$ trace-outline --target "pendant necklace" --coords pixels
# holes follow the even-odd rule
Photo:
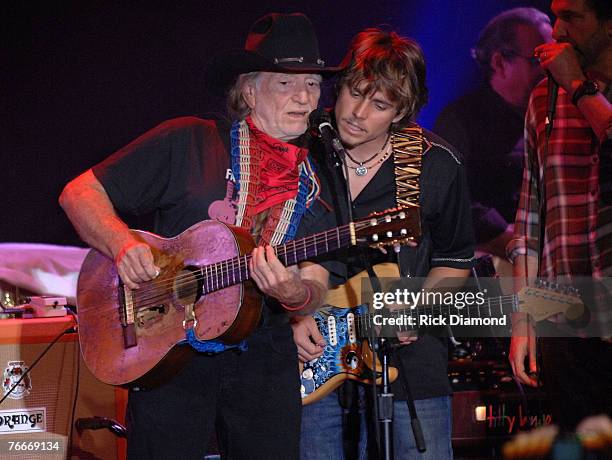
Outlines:
[[[384,144],[381,149],[369,158],[361,162],[357,161],[352,157],[348,151],[346,151],[346,154],[352,162],[358,165],[357,167],[347,166],[354,171],[357,176],[364,176],[368,173],[369,169],[366,164],[373,160],[381,154],[386,148],[390,138],[390,133],[386,139]],[[388,152],[384,155],[374,165],[370,166],[372,168],[381,163],[388,157]]]

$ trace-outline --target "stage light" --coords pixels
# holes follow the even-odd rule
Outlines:
[[[481,422],[486,420],[486,406],[475,406],[474,410],[475,418],[476,422]]]

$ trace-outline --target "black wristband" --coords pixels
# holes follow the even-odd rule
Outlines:
[[[592,80],[584,80],[578,87],[574,92],[572,98],[572,103],[576,106],[578,102],[583,96],[590,95],[595,95],[599,90],[598,84]]]

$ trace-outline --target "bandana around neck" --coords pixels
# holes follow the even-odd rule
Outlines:
[[[302,216],[306,209],[310,207],[318,195],[320,188],[315,172],[307,156],[307,150],[272,138],[254,126],[251,118],[233,124],[231,131],[231,163],[237,191],[237,202],[236,225],[251,231],[259,227],[262,233],[257,232],[260,241],[269,244],[276,245],[293,239]],[[264,210],[267,215],[263,228],[258,223],[257,215],[261,215]]]
[[[258,193],[255,197],[254,213],[257,214],[278,204],[296,196],[299,182],[299,167],[306,157],[307,150],[271,137],[256,127],[251,118],[247,116],[246,121],[251,135],[251,151],[258,148],[260,165]]]

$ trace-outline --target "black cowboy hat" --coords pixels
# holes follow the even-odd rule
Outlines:
[[[317,38],[310,20],[303,13],[286,14],[270,13],[256,21],[249,32],[243,49],[230,50],[214,56],[208,65],[205,74],[206,87],[213,93],[222,94],[235,79],[240,74],[258,71],[289,73],[306,73],[319,74],[325,77],[331,76],[340,69],[336,67],[326,67],[320,56]]]

